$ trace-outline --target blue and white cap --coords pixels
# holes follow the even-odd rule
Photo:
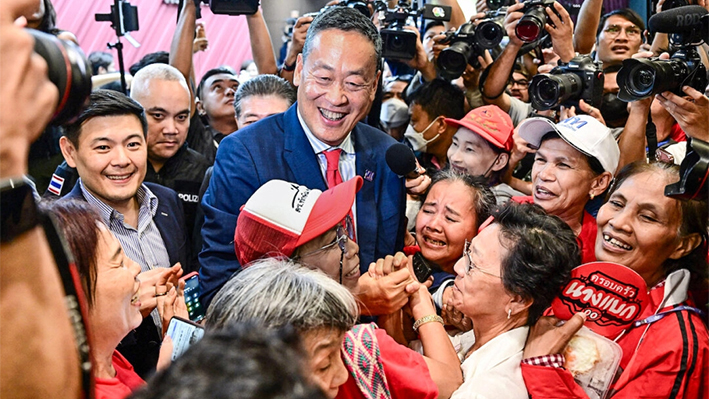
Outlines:
[[[605,170],[614,175],[618,165],[620,154],[618,145],[609,128],[599,121],[588,115],[579,115],[567,119],[557,124],[548,119],[539,117],[528,118],[519,125],[518,129],[520,137],[527,141],[532,147],[539,148],[542,137],[550,132],[557,132],[561,138],[578,151],[588,156],[596,158]]]

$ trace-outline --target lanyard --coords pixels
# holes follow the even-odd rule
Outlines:
[[[634,322],[633,328],[639,327],[643,325],[650,324],[660,320],[669,314],[685,310],[689,311],[694,312],[701,316],[704,316],[704,312],[697,308],[685,305],[683,305],[658,313],[649,316],[644,319],[640,320]]]

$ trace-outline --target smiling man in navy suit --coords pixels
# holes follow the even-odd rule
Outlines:
[[[182,273],[180,264],[186,264],[188,247],[181,204],[175,191],[158,185],[143,182],[147,169],[147,123],[142,106],[121,93],[105,90],[97,90],[91,94],[89,105],[72,125],[68,126],[65,134],[60,140],[60,147],[68,165],[77,169],[79,179],[71,192],[59,201],[82,200],[93,205],[110,231],[116,236],[128,257],[140,264],[142,272],[137,276],[141,282],[139,296],[144,322],[124,339],[118,349],[144,378],[155,369],[162,333],[160,317],[155,309],[157,302],[157,286],[171,280],[174,285]]]
[[[229,135],[220,144],[211,181],[202,203],[206,219],[202,231],[204,243],[200,258],[200,272],[203,302],[208,303],[216,292],[240,266],[237,262],[233,245],[234,231],[240,208],[260,186],[272,179],[280,179],[323,190],[328,188],[328,163],[332,172],[337,171],[339,181],[346,181],[358,175],[364,177],[364,185],[357,195],[352,211],[359,248],[362,292],[358,295],[365,305],[363,311],[370,314],[383,314],[407,299],[404,288],[408,276],[399,273],[400,281],[370,281],[366,272],[370,263],[403,248],[405,199],[404,182],[386,167],[385,152],[395,141],[389,136],[360,122],[368,113],[376,92],[381,56],[381,39],[375,26],[358,11],[345,7],[331,7],[314,19],[308,31],[302,54],[298,56],[294,74],[294,82],[298,88],[297,102],[284,113],[272,116]]]

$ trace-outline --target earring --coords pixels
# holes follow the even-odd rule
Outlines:
[[[594,194],[590,194],[590,198],[592,201],[595,197],[595,195]]]
[[[511,317],[511,309],[508,309],[507,314],[507,319],[510,319]]]

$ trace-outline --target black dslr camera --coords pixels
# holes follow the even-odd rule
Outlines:
[[[568,64],[560,65],[552,70],[550,74],[540,74],[533,77],[529,90],[532,106],[538,110],[547,110],[561,105],[568,106],[578,106],[578,101],[582,99],[593,107],[599,108],[602,101],[604,78],[601,62],[596,62],[588,55],[575,56]]]
[[[552,24],[547,15],[545,10],[548,6],[556,13],[555,9],[553,6],[554,0],[529,0],[524,3],[522,11],[524,15],[518,22],[515,28],[515,33],[519,39],[526,43],[534,42],[541,37],[546,23]]]
[[[478,22],[475,34],[481,47],[488,49],[494,48],[499,45],[506,33],[503,23],[508,7],[503,7],[495,10],[486,12],[485,19]]]
[[[661,12],[650,18],[649,25],[653,31],[668,33],[671,49],[675,50],[669,61],[657,58],[641,59],[629,59],[623,60],[622,68],[618,71],[617,80],[620,90],[617,98],[627,102],[639,100],[668,90],[683,97],[682,86],[689,86],[703,93],[707,85],[707,71],[700,58],[697,46],[702,44],[708,37],[709,26],[709,16],[704,8],[700,6],[684,6]]]
[[[400,0],[394,9],[388,9],[386,3],[382,1],[375,1],[376,11],[384,11],[384,16],[380,20],[384,28],[379,30],[383,44],[383,57],[389,59],[409,60],[415,58],[416,52],[417,36],[415,32],[403,29],[404,26],[411,25],[415,26],[415,18],[422,15],[424,19],[443,21],[450,21],[451,7],[438,5],[426,4],[424,8],[420,10],[412,7],[407,0]]]
[[[260,0],[201,0],[202,3],[209,4],[211,11],[215,14],[238,15],[253,15],[258,9]],[[198,9],[200,0],[194,0],[198,3]],[[187,2],[192,0],[183,0]]]
[[[451,46],[442,50],[437,59],[437,65],[441,75],[446,79],[455,79],[461,76],[469,64],[475,68],[479,68],[480,64],[477,58],[479,56],[484,56],[484,49],[491,49],[499,45],[504,35],[502,27],[493,22],[476,26],[471,22],[466,22],[455,32],[448,32],[443,42]]]

